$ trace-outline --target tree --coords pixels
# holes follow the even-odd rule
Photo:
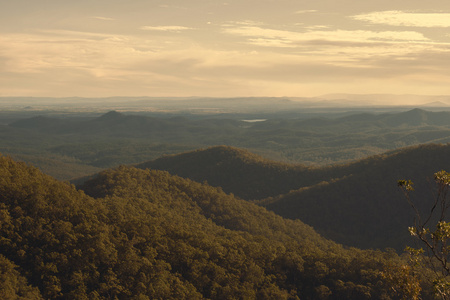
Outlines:
[[[412,180],[399,180],[398,185],[404,193],[408,202],[413,209],[415,214],[414,225],[408,228],[411,235],[419,240],[422,247],[418,248],[407,247],[406,251],[410,253],[414,258],[412,262],[420,264],[422,263],[433,271],[434,275],[432,279],[435,292],[443,299],[450,299],[450,222],[448,222],[449,216],[450,201],[448,198],[448,193],[450,185],[450,173],[444,171],[440,171],[434,174],[434,179],[437,187],[431,207],[427,213],[423,214],[412,200],[410,196],[410,192],[414,191]]]

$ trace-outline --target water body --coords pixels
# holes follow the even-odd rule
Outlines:
[[[241,120],[244,122],[252,123],[259,122],[263,122],[268,120],[266,119],[252,119],[248,120]]]

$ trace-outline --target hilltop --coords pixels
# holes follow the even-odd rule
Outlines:
[[[294,166],[289,164],[276,162],[269,160],[245,150],[227,146],[218,146],[209,148],[197,150],[180,154],[166,156],[147,162],[135,165],[143,170],[147,168],[165,170],[182,177],[185,177],[198,182],[206,181],[213,186],[219,186],[225,191],[245,199],[260,199],[265,197],[278,195],[297,187],[302,182],[311,184],[317,181],[312,178],[313,170],[307,167],[300,165]]]

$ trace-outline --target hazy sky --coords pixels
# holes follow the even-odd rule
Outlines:
[[[330,93],[450,94],[450,0],[339,0],[237,0],[221,1],[199,0],[10,0],[0,2],[0,96],[225,96],[314,96]]]

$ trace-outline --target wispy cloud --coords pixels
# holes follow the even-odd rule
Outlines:
[[[243,36],[248,38],[248,42],[262,46],[295,47],[300,43],[312,41],[346,42],[363,43],[392,42],[390,43],[401,42],[430,42],[422,33],[411,31],[382,31],[378,32],[374,31],[358,30],[310,30],[303,32],[288,31],[258,27],[259,26],[237,26],[235,27],[226,27],[222,30],[227,33],[239,36]]]
[[[162,5],[158,5],[158,7],[166,9],[172,9],[187,10],[187,7],[172,5],[164,4],[160,4]]]
[[[314,25],[310,26],[305,26],[303,27],[309,30],[321,30],[331,28],[331,26],[323,25]],[[301,25],[305,25],[303,24],[298,24]]]
[[[377,12],[373,12],[365,14],[361,14],[350,17],[356,20],[369,22],[375,24],[381,24],[394,26],[417,27],[424,27],[428,28],[435,27],[450,27],[450,13],[420,13],[414,12],[392,11],[381,11]]]
[[[180,32],[186,30],[190,30],[194,28],[182,26],[143,26],[139,28],[142,30],[156,31],[175,32]]]
[[[91,17],[98,20],[107,21],[113,21],[116,19],[107,17],[96,16]]]
[[[228,22],[225,26],[260,26],[264,25],[264,23],[259,21],[249,20],[244,20],[242,21],[234,21]]]
[[[34,30],[37,34],[31,36],[35,36],[33,37],[45,39],[44,37],[59,37],[59,41],[66,39],[71,39],[75,38],[84,39],[104,39],[109,38],[112,36],[109,34],[100,33],[96,32],[78,31],[73,30],[55,29],[38,29]]]
[[[299,10],[294,13],[296,14],[300,14],[313,13],[317,12],[317,10]]]

